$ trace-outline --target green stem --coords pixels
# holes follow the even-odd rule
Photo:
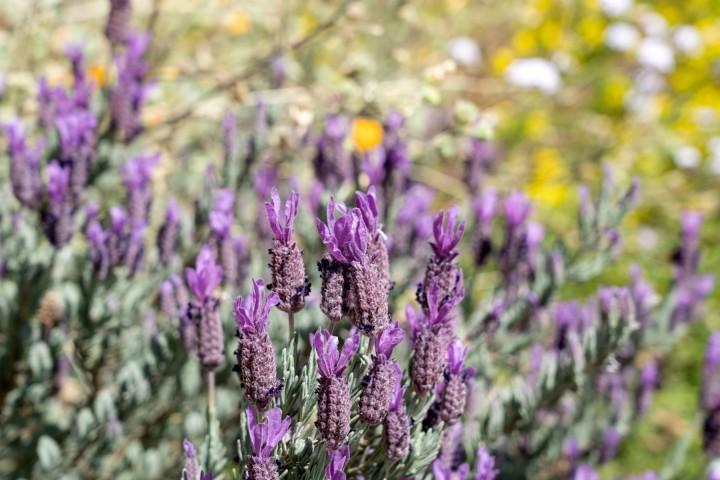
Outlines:
[[[290,311],[288,313],[288,341],[291,341],[293,337],[295,329],[294,320],[294,312]]]

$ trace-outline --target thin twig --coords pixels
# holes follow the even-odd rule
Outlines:
[[[239,83],[252,77],[259,69],[263,67],[278,54],[282,53],[282,49],[274,48],[272,51],[252,61],[246,68],[219,82],[208,90],[204,92],[186,107],[177,113],[169,117],[164,121],[159,123],[157,126],[172,126],[184,120],[193,114],[200,103],[220,93],[232,88]],[[344,0],[326,20],[319,24],[317,28],[304,37],[289,45],[286,51],[293,51],[301,48],[325,32],[329,30],[336,24],[338,20],[344,16],[348,8],[355,0]]]

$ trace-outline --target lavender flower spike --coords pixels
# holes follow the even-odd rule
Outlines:
[[[294,190],[285,204],[285,209],[281,213],[281,202],[277,191],[274,187],[271,193],[272,202],[265,203],[268,221],[274,236],[273,246],[270,250],[271,257],[270,264],[272,279],[271,289],[277,293],[280,300],[278,308],[283,311],[291,313],[301,310],[304,306],[305,296],[309,295],[310,285],[304,267],[302,253],[293,239],[293,225],[298,212],[299,195]]]
[[[461,464],[457,471],[453,472],[451,468],[445,464],[441,459],[438,459],[433,462],[432,466],[433,478],[436,480],[466,480],[469,475],[469,466],[466,464]]]
[[[484,446],[480,446],[477,451],[477,457],[475,465],[475,480],[495,480],[499,472],[495,467],[495,459],[490,454]]]
[[[455,299],[464,297],[463,273],[454,260],[458,254],[456,248],[464,232],[465,224],[457,220],[458,209],[455,205],[446,211],[438,213],[433,222],[433,231],[434,241],[430,243],[433,251],[433,255],[427,265],[424,280],[417,294],[418,301],[427,311],[427,292],[433,283],[437,284],[442,299],[451,298]]]
[[[47,172],[47,188],[48,204],[46,209],[42,213],[43,227],[48,238],[55,247],[61,247],[69,241],[73,233],[73,208],[70,196],[70,171],[60,166],[57,161],[53,161],[48,165]]]
[[[386,415],[392,398],[397,377],[402,377],[402,371],[395,361],[390,358],[393,348],[404,339],[404,331],[395,325],[391,325],[374,338],[376,353],[373,357],[373,362],[367,375],[363,380],[364,387],[361,394],[359,405],[359,413],[361,418],[370,425],[376,425],[382,422]]]
[[[170,262],[175,253],[180,227],[180,210],[175,199],[170,199],[167,206],[165,220],[158,232],[157,239],[157,245],[159,257],[164,265]]]
[[[350,456],[349,446],[346,444],[340,448],[335,450],[330,450],[328,453],[330,460],[329,464],[326,470],[326,478],[329,480],[346,480],[346,475],[344,470]]]
[[[369,234],[367,253],[370,259],[370,263],[375,266],[381,279],[389,289],[390,283],[389,258],[386,237],[382,231],[378,218],[379,213],[377,205],[375,187],[370,187],[367,194],[360,192],[356,192],[355,199],[357,208],[360,210],[361,216]]]
[[[447,355],[447,368],[446,379],[442,394],[439,413],[440,417],[446,424],[451,425],[457,422],[464,413],[468,391],[466,381],[466,376],[464,366],[464,360],[467,353],[467,349],[459,339],[455,339],[448,348]]]
[[[44,141],[38,141],[33,149],[29,149],[26,143],[26,135],[19,121],[15,118],[5,126],[5,132],[7,139],[7,151],[10,158],[10,180],[14,196],[26,207],[33,208],[38,206],[41,198],[40,159],[44,150]]]
[[[599,480],[600,478],[599,476],[591,466],[586,464],[581,464],[575,471],[573,476],[573,480]]]
[[[187,284],[196,298],[191,301],[188,307],[187,316],[194,321],[198,335],[198,356],[203,367],[207,371],[214,371],[222,362],[224,358],[223,351],[223,334],[222,325],[217,310],[219,301],[211,295],[222,279],[222,269],[217,265],[215,256],[209,246],[205,245],[197,256],[195,269],[186,269]]]
[[[388,409],[388,413],[384,420],[383,431],[383,436],[387,457],[392,462],[401,460],[405,458],[409,452],[410,432],[410,420],[405,411],[403,401],[405,389],[402,385],[402,375],[398,375],[395,381],[393,393]]]
[[[350,420],[351,402],[349,386],[342,373],[359,346],[360,341],[358,332],[354,330],[345,342],[341,351],[338,350],[338,338],[331,335],[327,330],[319,330],[311,336],[310,341],[316,351],[319,372],[318,385],[316,392],[318,397],[317,419],[315,425],[330,449],[337,449],[345,442],[350,429]]]
[[[269,295],[262,280],[254,280],[252,293],[244,298],[236,298],[234,305],[234,313],[237,325],[237,334],[239,342],[236,352],[237,364],[234,369],[237,373],[242,387],[249,402],[254,404],[261,411],[266,409],[275,395],[279,392],[282,384],[277,378],[275,357],[271,340],[267,332],[268,316],[271,308],[279,303],[278,295],[272,291]]]
[[[355,209],[348,211],[344,204],[338,203],[331,197],[327,209],[327,224],[323,223],[320,219],[316,219],[316,226],[322,241],[326,246],[333,259],[344,264],[349,264],[353,262],[364,262],[368,241],[368,232],[359,210]],[[335,211],[339,211],[342,215],[337,219],[335,219]]]
[[[190,440],[184,438],[183,445],[183,451],[185,462],[183,472],[183,480],[199,480],[200,474],[196,451],[194,446]]]
[[[446,354],[452,335],[451,323],[452,319],[451,311],[457,303],[447,301],[441,302],[440,290],[436,283],[433,283],[427,294],[427,311],[423,318],[418,318],[414,310],[410,307],[406,308],[406,316],[413,332],[413,354],[411,364],[411,375],[414,389],[421,397],[432,391],[440,380],[447,364],[447,358]]]
[[[377,268],[368,261],[367,251],[369,238],[369,233],[359,207],[348,211],[344,205],[338,204],[331,197],[327,210],[327,225],[317,218],[316,224],[323,243],[327,246],[328,252],[318,264],[322,277],[321,298],[321,310],[333,321],[339,320],[343,314],[349,315],[352,323],[368,336],[374,336],[385,328],[389,323],[387,296],[388,292],[385,283],[381,281]],[[341,216],[335,220],[335,211],[340,211]]]
[[[105,34],[112,45],[120,45],[126,43],[130,35],[130,20],[132,12],[131,4],[131,0],[110,0],[110,9],[105,28]]]
[[[703,429],[703,446],[706,453],[710,456],[716,457],[720,455],[720,381],[719,377],[720,369],[720,332],[714,332],[709,339],[705,354],[703,370],[703,381],[701,393],[701,407],[705,414],[705,419]]]
[[[252,406],[247,406],[246,412],[251,448],[253,453],[249,458],[248,466],[246,474],[248,480],[275,480],[279,477],[278,466],[272,455],[273,450],[286,434],[291,424],[291,418],[287,415],[283,420],[280,408],[276,407],[265,413],[267,423],[258,423],[258,415]]]

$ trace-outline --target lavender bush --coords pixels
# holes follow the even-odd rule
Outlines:
[[[264,104],[258,105],[251,125],[240,125],[232,113],[222,120],[224,159],[184,187],[161,189],[157,170],[166,159],[155,153],[140,116],[152,84],[146,57],[152,36],[132,30],[130,1],[111,1],[105,33],[113,48],[116,80],[100,91],[85,77],[83,49],[77,45],[67,50],[73,81],[67,88],[38,83],[37,117],[7,122],[0,208],[0,402],[0,475],[9,478],[155,478],[272,480],[278,478],[595,479],[597,466],[613,459],[623,440],[652,403],[666,353],[698,314],[714,280],[699,271],[701,216],[691,212],[683,214],[671,284],[660,295],[635,268],[627,286],[596,286],[598,276],[621,252],[621,223],[639,193],[636,182],[623,189],[608,171],[595,196],[582,187],[577,230],[556,232],[533,219],[531,202],[520,191],[496,192],[484,164],[492,148],[486,138],[456,138],[473,146],[465,167],[466,190],[455,194],[457,206],[412,175],[413,156],[401,113],[389,110],[385,122],[355,118],[354,128],[377,128],[384,141],[348,140],[351,112],[317,112],[324,120],[298,135],[302,150],[287,160],[266,140],[271,126]],[[705,418],[700,435],[709,460],[720,456],[720,337],[715,333],[708,344],[701,403]],[[566,293],[576,286],[597,287],[594,295],[572,299]],[[672,478],[670,468],[632,478]]]

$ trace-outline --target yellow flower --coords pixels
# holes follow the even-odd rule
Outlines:
[[[631,85],[630,84],[626,77],[618,75],[613,75],[608,80],[606,84],[604,85],[602,93],[602,98],[604,105],[610,108],[619,108],[623,106],[626,95]]]
[[[250,29],[251,23],[250,18],[247,14],[242,11],[236,11],[231,13],[224,23],[225,29],[231,34],[236,36],[240,36],[246,34]]]
[[[383,136],[383,128],[381,123],[373,119],[365,117],[358,117],[353,121],[352,130],[352,137],[356,148],[362,152],[374,149],[376,147],[382,142]]]
[[[533,52],[537,44],[536,40],[532,31],[528,30],[521,30],[513,36],[512,44],[515,50],[520,54],[528,54]]]
[[[107,72],[103,65],[95,64],[90,66],[87,70],[87,75],[95,82],[96,86],[100,87],[104,86],[107,82]]]
[[[599,17],[592,16],[590,17],[586,17],[581,20],[578,27],[581,37],[591,46],[598,46],[603,40],[604,36],[605,24]]]
[[[546,133],[549,121],[546,111],[542,110],[535,110],[529,114],[526,120],[525,128],[528,138],[533,139],[537,139],[541,137]]]
[[[534,171],[530,182],[527,187],[527,193],[531,198],[540,203],[550,206],[558,206],[567,200],[570,191],[570,187],[567,181],[567,171],[565,166],[559,153],[556,149],[546,147],[538,150],[534,156]]]
[[[539,33],[541,41],[544,47],[551,50],[555,50],[559,48],[561,43],[563,31],[562,32],[562,27],[558,21],[548,20],[540,29]]]
[[[512,50],[506,47],[500,49],[496,52],[492,58],[492,65],[493,69],[496,74],[502,74],[508,66],[513,62],[514,56]]]

